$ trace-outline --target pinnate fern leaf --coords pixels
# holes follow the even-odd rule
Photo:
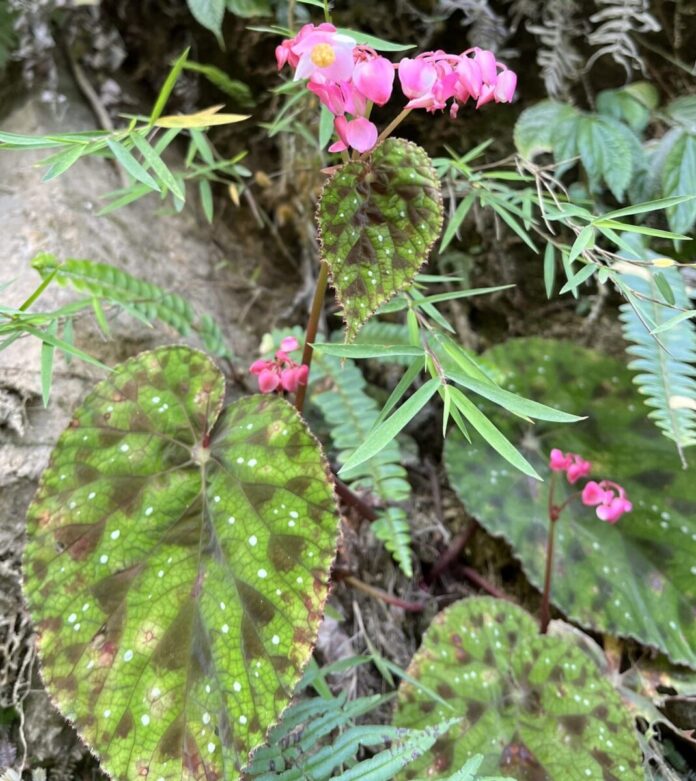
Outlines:
[[[329,425],[332,442],[338,453],[338,461],[344,463],[350,455],[367,437],[379,415],[378,405],[366,391],[367,384],[357,365],[348,359],[344,361],[317,351],[313,360],[313,383],[311,400],[319,409]],[[374,533],[385,545],[408,578],[413,575],[410,530],[407,513],[403,506],[410,500],[411,492],[398,440],[393,440],[376,455],[347,474],[345,479],[353,487],[374,492],[387,506],[378,512],[380,518],[371,525]]]
[[[157,319],[173,328],[183,336],[188,336],[192,331],[197,333],[206,349],[217,357],[232,357],[218,323],[209,315],[205,314],[199,318],[190,303],[184,298],[108,264],[79,259],[67,259],[61,263],[51,254],[40,254],[32,262],[32,266],[45,278],[55,271],[55,281],[62,285],[70,286],[78,292],[86,293],[96,298],[115,303],[150,320]]]
[[[636,373],[634,381],[646,399],[645,404],[651,408],[649,416],[669,439],[673,440],[681,454],[683,449],[696,444],[696,329],[691,320],[685,319],[656,334],[650,332],[663,326],[682,310],[689,310],[691,306],[682,274],[676,267],[655,270],[645,265],[637,266],[626,263],[620,263],[620,277],[638,296],[632,295],[629,303],[622,304],[620,315],[625,339],[629,344],[627,351],[633,358],[628,367]],[[666,283],[674,299],[673,306],[668,306],[661,291]]]

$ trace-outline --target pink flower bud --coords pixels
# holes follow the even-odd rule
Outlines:
[[[415,99],[420,98],[429,93],[437,80],[438,74],[435,66],[422,59],[403,58],[398,65],[398,70],[399,80],[405,96],[411,99]]]
[[[552,471],[556,471],[558,472],[567,470],[572,463],[572,457],[563,453],[560,449],[554,448],[551,452],[549,462],[549,466]]]
[[[472,59],[463,55],[459,59],[456,70],[459,78],[459,82],[465,91],[467,97],[457,97],[462,103],[470,96],[476,100],[479,96],[482,85],[482,77],[479,65]]]
[[[298,385],[306,385],[307,383],[309,372],[309,368],[307,365],[303,364],[297,368],[297,377]]]
[[[510,103],[514,95],[517,82],[517,76],[513,71],[505,69],[498,75],[494,93],[496,102],[503,103]]]
[[[354,85],[366,98],[379,105],[384,105],[391,96],[394,79],[394,65],[384,57],[378,56],[371,59],[361,61],[356,64],[353,73],[352,80]]]
[[[477,47],[475,50],[474,61],[479,68],[484,83],[495,85],[497,76],[497,65],[495,56],[491,50],[484,50]]]
[[[267,360],[259,359],[251,364],[249,368],[249,372],[255,375],[260,375],[263,370],[267,368],[271,364]]]
[[[566,473],[569,484],[575,484],[579,479],[588,475],[591,470],[591,463],[583,459],[576,454],[572,454],[573,458],[573,463],[568,468]]]
[[[354,149],[361,153],[369,152],[376,144],[378,137],[377,127],[365,117],[359,117],[349,121],[344,117],[340,116],[335,119],[335,128],[340,140],[329,147],[330,152],[343,151],[349,147]]]
[[[280,344],[280,349],[287,353],[295,351],[299,348],[299,342],[297,338],[293,336],[290,336],[283,338]]]
[[[259,375],[258,380],[260,393],[269,393],[275,391],[280,383],[280,379],[277,372],[272,369],[264,369]]]
[[[605,500],[606,492],[596,481],[589,481],[583,489],[581,498],[583,503],[587,506],[595,506],[600,504]]]

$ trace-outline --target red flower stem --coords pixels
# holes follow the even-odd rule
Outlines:
[[[328,264],[322,260],[317,281],[308,321],[301,363],[305,365],[310,369],[313,355],[313,344],[316,338],[320,318],[323,306],[328,280]],[[295,398],[295,407],[301,414],[304,407],[307,385],[309,381],[309,371],[305,385],[299,386]]]
[[[422,612],[425,607],[425,603],[413,602],[404,600],[376,587],[370,585],[347,573],[335,572],[334,574],[336,578],[343,581],[350,586],[367,594],[385,603],[402,609],[409,612]]]
[[[554,504],[554,494],[556,478],[556,473],[554,472],[551,477],[548,500],[548,510],[549,526],[547,538],[547,543],[545,577],[544,588],[540,613],[540,633],[544,635],[547,631],[550,618],[550,594],[553,564],[553,560],[555,528],[559,516],[560,510]]]
[[[491,595],[499,599],[510,601],[512,601],[512,598],[500,589],[489,582],[474,569],[468,566],[463,566],[461,571],[464,576],[482,590]]]
[[[450,545],[442,553],[435,563],[426,580],[428,583],[432,583],[454,563],[466,546],[472,539],[478,527],[475,521],[472,520],[466,529],[455,536]]]
[[[336,492],[341,499],[347,504],[353,507],[367,520],[371,522],[376,521],[378,517],[375,511],[368,505],[344,483],[338,477],[334,476]]]
[[[412,109],[403,109],[400,113],[380,134],[378,138],[378,143],[382,142],[391,135],[391,134],[396,128],[410,113]]]

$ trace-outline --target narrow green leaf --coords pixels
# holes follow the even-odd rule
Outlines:
[[[149,120],[149,124],[153,124],[161,115],[187,60],[190,49],[187,47],[175,62],[166,78],[153,107]],[[195,2],[195,0],[190,1]]]
[[[46,342],[62,350],[64,353],[72,355],[90,364],[110,372],[109,367],[78,348],[58,337],[51,334],[45,330],[41,330],[27,324],[23,325],[24,330],[44,342]]]
[[[318,141],[320,150],[325,149],[329,142],[334,132],[334,116],[326,106],[322,105],[321,109],[319,127],[319,134]]]
[[[691,309],[682,312],[666,321],[652,330],[650,333],[654,335],[662,333],[671,329],[675,326],[687,319],[696,318],[696,309]]]
[[[357,449],[343,466],[339,474],[349,470],[366,461],[384,448],[425,406],[436,392],[441,382],[437,379],[430,379],[389,418],[377,426],[370,434],[362,445]]]
[[[515,284],[508,284],[491,287],[467,289],[468,290],[451,291],[444,293],[435,294],[424,298],[423,301],[432,304],[451,300],[478,296],[483,295],[490,294],[515,287]]]
[[[50,166],[43,177],[43,181],[49,181],[57,177],[68,170],[82,155],[85,147],[77,145],[67,149],[63,152],[50,158]]]
[[[480,434],[489,446],[495,450],[507,461],[525,474],[540,481],[542,480],[534,468],[509,440],[457,387],[452,388],[453,401],[462,414]]]
[[[660,293],[667,303],[671,305],[675,305],[675,297],[673,292],[665,275],[659,272],[655,272],[653,276],[657,287]]]
[[[314,344],[314,349],[325,354],[345,358],[357,359],[380,358],[387,358],[396,356],[421,357],[425,354],[422,347],[400,345],[387,345],[362,343],[344,344],[322,342]]]
[[[212,190],[210,181],[204,178],[199,181],[199,193],[203,211],[208,223],[212,224],[214,216],[214,210]]]
[[[620,217],[628,216],[667,209],[696,199],[696,193],[689,195],[681,195],[662,198],[633,205],[607,212],[596,218],[592,222],[594,223],[609,220],[615,220]]]
[[[560,296],[570,291],[575,295],[579,286],[590,278],[597,272],[598,266],[592,263],[588,263],[582,267],[580,271],[576,274],[569,276],[566,283],[559,292]]]
[[[425,359],[421,357],[414,360],[409,366],[397,384],[387,400],[376,421],[376,425],[380,424],[398,402],[420,373],[424,369],[425,363]]]
[[[172,193],[176,197],[183,200],[185,198],[184,193],[174,177],[161,158],[145,138],[138,133],[134,133],[131,137],[134,144],[142,154],[145,160],[159,179]]]
[[[401,44],[385,40],[372,35],[346,28],[337,28],[338,33],[351,37],[357,44],[369,46],[378,51],[397,52],[406,51],[415,48],[415,44]]]
[[[544,281],[547,298],[550,299],[553,293],[554,287],[556,270],[555,251],[554,245],[550,242],[548,242],[544,254]]]
[[[153,190],[160,192],[161,189],[157,183],[126,147],[114,139],[108,139],[107,145],[114,155],[116,159],[130,175]]]
[[[45,341],[41,344],[41,356],[40,360],[41,368],[41,377],[42,399],[44,407],[48,407],[50,396],[52,383],[53,365],[55,346]],[[54,336],[57,334],[57,321],[53,321],[48,327],[46,332]]]
[[[464,199],[460,202],[451,218],[448,222],[438,252],[442,253],[449,245],[456,234],[474,202],[476,196],[473,191],[468,193]]]
[[[580,421],[584,418],[558,410],[548,406],[523,397],[492,384],[479,381],[462,372],[450,367],[444,369],[447,377],[456,383],[499,405],[508,411],[525,419],[533,418],[541,420],[563,423],[572,423]]]
[[[580,256],[584,251],[593,247],[595,243],[595,231],[592,225],[585,225],[577,236],[572,246],[568,255],[568,263],[572,264],[576,258]]]
[[[110,328],[100,301],[98,297],[93,297],[91,302],[96,321],[98,325],[105,337],[110,336]]]

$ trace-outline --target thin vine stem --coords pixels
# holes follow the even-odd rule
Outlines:
[[[541,634],[546,634],[550,618],[550,595],[553,565],[555,530],[556,524],[561,510],[554,503],[554,498],[556,479],[556,473],[553,472],[550,480],[548,500],[548,512],[549,526],[547,539],[546,562],[544,587],[539,621]]]

